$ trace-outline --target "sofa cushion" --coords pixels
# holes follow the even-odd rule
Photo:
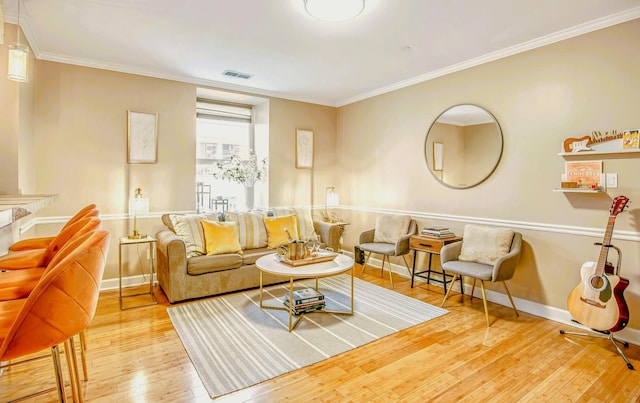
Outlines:
[[[243,266],[255,264],[256,260],[263,256],[274,253],[273,250],[266,247],[263,248],[247,249],[243,251],[242,260],[242,264]]]
[[[266,247],[274,249],[282,245],[287,244],[290,238],[298,239],[297,224],[297,219],[295,215],[287,215],[289,216],[277,217],[264,217],[263,219],[266,227],[268,243]]]
[[[239,242],[243,250],[246,249],[262,248],[267,246],[267,234],[263,218],[267,214],[257,211],[250,212],[225,212],[225,220],[236,222],[238,227]]]
[[[208,215],[204,214],[170,214],[169,218],[173,224],[174,232],[184,241],[186,249],[186,256],[189,258],[205,254],[205,246],[203,229],[200,223],[201,220],[217,221],[217,214],[212,214]]]
[[[311,210],[305,207],[289,207],[285,208],[273,208],[274,215],[277,217],[287,216],[292,214],[296,215],[298,233],[301,240],[308,240],[313,239],[316,235]]]
[[[509,253],[514,235],[513,229],[491,227],[479,225],[469,224],[465,226],[461,251],[459,260],[493,265],[495,261]]]
[[[232,253],[242,254],[242,248],[241,248],[238,236],[238,228],[236,222],[222,222],[202,220],[201,224],[203,228],[206,245],[206,255],[214,255]]]
[[[199,275],[228,270],[236,269],[242,266],[242,256],[238,254],[219,254],[221,255],[201,256],[197,256],[187,260],[187,274],[192,275]]]
[[[377,217],[376,222],[374,236],[374,242],[389,243],[395,244],[399,239],[408,233],[411,220],[411,216],[407,215],[401,215],[385,214]]]

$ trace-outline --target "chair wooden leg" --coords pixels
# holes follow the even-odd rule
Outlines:
[[[88,374],[86,358],[86,339],[85,332],[83,329],[79,334],[80,344],[80,348],[81,360],[83,369],[83,373],[84,377],[83,380],[87,381],[88,379]]]
[[[482,293],[483,303],[485,314],[486,321],[487,323],[487,327],[491,326],[490,325],[488,310],[486,296],[484,284],[484,280],[480,280],[481,284],[481,289]]]
[[[371,253],[369,250],[367,257],[366,255],[365,261],[363,265],[360,273],[359,275],[360,279],[362,275],[363,274],[366,267],[368,263],[370,256],[371,258]]]
[[[75,349],[72,349],[71,345],[75,342],[71,337],[70,339],[64,341],[64,348],[70,380],[70,385],[72,392],[73,402],[80,402],[83,400],[78,397],[78,393],[79,387],[78,382],[77,361],[74,356],[75,354]]]
[[[410,277],[412,276],[412,272],[406,259],[406,255],[402,255],[402,257],[404,261],[406,267],[408,271]]]
[[[51,351],[56,379],[56,387],[58,392],[59,402],[66,402],[66,397],[64,381],[60,359],[60,357],[58,345],[51,347]]]
[[[394,286],[394,285],[392,273],[392,269],[389,256],[386,257],[386,258],[388,266],[389,276],[391,284],[391,287],[393,290]],[[384,260],[383,262],[383,268],[384,266]]]
[[[471,292],[470,297],[471,302],[473,302],[474,293],[477,279],[475,278],[473,278],[473,283]]]
[[[503,281],[503,284],[507,293],[508,297],[515,312],[516,316],[519,316],[519,314],[518,310],[517,310],[511,295],[506,283],[506,281]]]
[[[443,307],[452,289],[454,284],[458,277],[462,277],[460,275],[456,274],[454,274],[449,286],[443,298],[443,300],[441,304],[441,307]]]

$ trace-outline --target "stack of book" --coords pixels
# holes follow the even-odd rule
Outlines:
[[[325,305],[324,295],[312,288],[307,288],[305,289],[297,290],[293,291],[293,313],[297,315],[323,309]],[[283,301],[285,306],[288,308],[290,303],[289,292],[287,292]]]
[[[455,234],[446,227],[432,226],[428,227],[423,227],[421,231],[421,235],[433,237],[438,238],[448,238],[455,237]]]

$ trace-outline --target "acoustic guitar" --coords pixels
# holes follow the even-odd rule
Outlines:
[[[607,274],[605,269],[607,256],[616,217],[625,207],[629,199],[624,196],[617,196],[613,201],[599,257],[598,262],[585,262],[580,269],[581,281],[570,293],[567,300],[568,309],[573,318],[578,322],[594,330],[605,332],[615,332],[623,329],[627,325],[629,318],[629,310],[623,295],[624,290],[628,287],[629,283],[627,279],[614,275]]]

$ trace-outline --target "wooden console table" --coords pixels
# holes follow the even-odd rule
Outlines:
[[[436,271],[432,270],[432,257],[434,254],[439,255],[441,250],[444,245],[462,240],[462,237],[441,238],[443,239],[420,235],[414,235],[410,237],[410,249],[414,251],[413,265],[412,270],[411,289],[414,285],[414,277],[417,276],[426,279],[428,285],[432,280],[434,281],[443,284],[443,292],[446,292],[448,280],[446,279],[453,276],[445,274],[444,270],[440,271]],[[429,256],[427,270],[421,271],[416,273],[416,268],[417,252],[426,252]],[[442,277],[442,279],[435,278],[431,278],[431,273],[434,273]],[[462,280],[460,276],[461,286],[462,291]]]

